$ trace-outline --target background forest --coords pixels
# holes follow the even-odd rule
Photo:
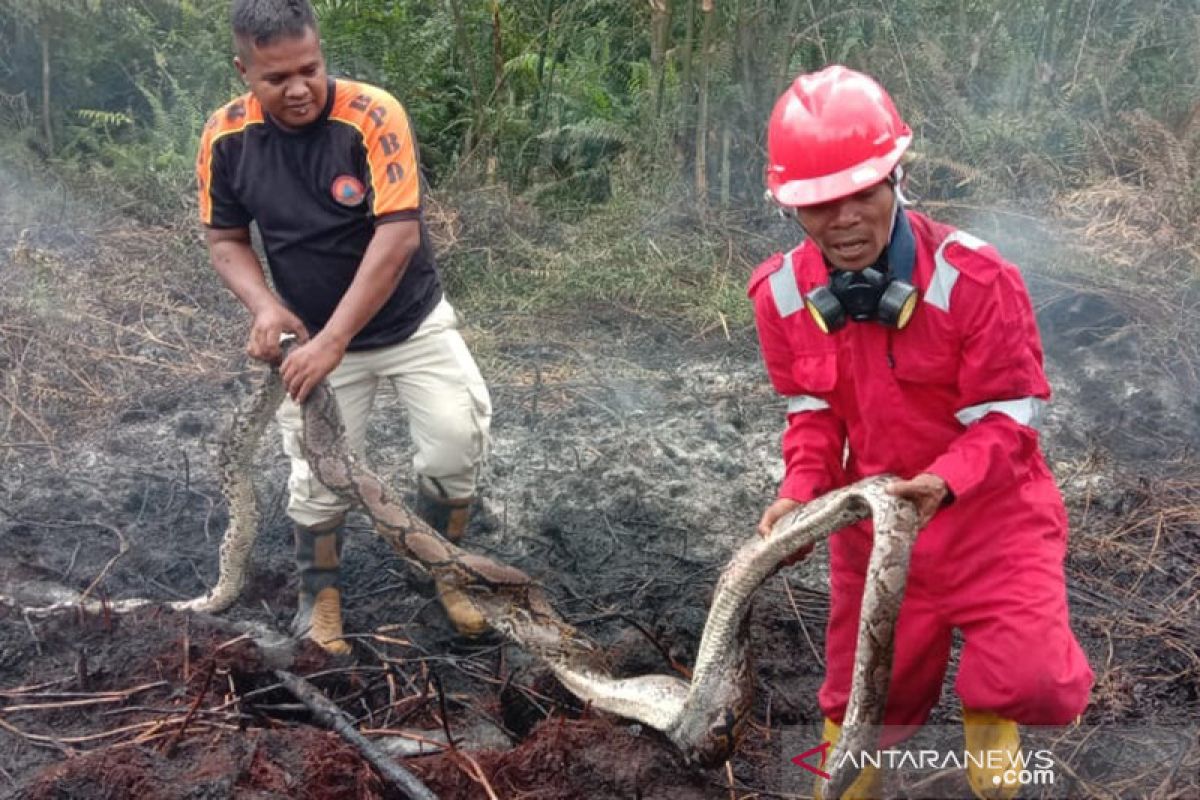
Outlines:
[[[1182,731],[1190,737],[1168,773],[1135,747],[1136,763],[1106,772],[1116,749],[1096,737],[1089,775],[1073,775],[1074,797],[1199,797],[1195,727],[1200,686],[1200,470],[1200,225],[1200,6],[1189,0],[314,0],[331,72],[385,86],[410,110],[431,188],[425,210],[447,284],[495,401],[494,447],[471,544],[544,580],[564,614],[601,642],[625,675],[691,661],[719,568],[779,484],[780,403],[764,377],[744,286],[756,262],[798,241],[798,231],[763,199],[764,130],[773,101],[796,73],[839,61],[877,76],[916,132],[907,187],[919,208],[997,244],[1030,282],[1055,395],[1042,440],[1072,515],[1068,583],[1075,623],[1098,677],[1085,724]],[[233,67],[227,0],[0,0],[0,598],[39,585],[108,597],[189,598],[212,584],[225,511],[215,453],[221,432],[261,371],[244,357],[245,313],[212,272],[196,218],[192,161],[207,115],[243,90]],[[379,797],[377,779],[348,747],[340,752],[266,695],[253,723],[221,709],[169,759],[140,737],[181,738],[199,704],[274,682],[253,657],[225,663],[223,619],[185,622],[160,610],[119,623],[72,615],[37,624],[0,602],[0,791],[33,787],[24,797],[155,797],[216,796],[238,781],[287,797]],[[402,667],[417,704],[398,721],[438,727],[427,670],[446,677],[452,724],[505,797],[791,798],[786,731],[816,721],[828,579],[815,560],[765,587],[752,625],[759,662],[754,731],[726,774],[680,771],[653,740],[607,720],[588,719],[515,651],[459,654],[389,549],[363,524],[353,531],[348,629],[388,634],[369,651]],[[289,529],[279,501],[287,466],[276,448],[261,458],[264,519],[251,591],[229,616],[282,631],[295,601]],[[85,692],[160,680],[163,706],[55,710],[21,700],[49,677]],[[332,675],[319,687],[357,714],[396,707],[393,686]],[[371,454],[403,486],[410,444],[400,412],[376,419]],[[479,776],[440,756],[415,765],[443,797],[483,797]],[[899,776],[894,796],[966,796],[958,773]],[[484,753],[483,722],[505,733],[500,748]],[[1067,749],[1083,754],[1095,728],[1076,728]],[[304,796],[289,781],[306,773],[315,793]],[[956,725],[948,701],[935,722]],[[213,735],[232,720],[237,735]]]
[[[765,119],[777,94],[797,72],[837,61],[869,71],[885,83],[917,134],[916,188],[919,196],[1044,205],[1062,193],[1112,180],[1154,195],[1160,223],[1182,229],[1190,223],[1196,195],[1196,144],[1200,136],[1200,18],[1194,0],[851,0],[646,0],[315,0],[332,72],[381,84],[407,104],[422,140],[424,163],[435,189],[497,184],[560,218],[580,219],[597,205],[678,199],[693,209],[761,209]],[[151,224],[186,217],[197,132],[208,113],[241,89],[231,64],[226,0],[0,0],[0,151],[5,161],[103,192],[107,204]]]

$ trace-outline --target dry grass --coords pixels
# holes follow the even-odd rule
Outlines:
[[[25,197],[24,208],[0,201],[0,211],[9,212],[0,229],[0,464],[31,458],[59,462],[64,444],[112,424],[116,415],[142,407],[148,398],[173,390],[196,391],[197,382],[214,385],[239,375],[247,366],[242,354],[247,315],[213,273],[195,221],[183,218],[171,227],[146,228],[69,194],[61,186]],[[736,214],[699,223],[682,202],[617,204],[578,224],[553,223],[498,186],[429,199],[425,218],[452,297],[471,324],[464,334],[489,373],[503,382],[505,370],[523,370],[499,355],[492,329],[502,328],[506,342],[542,340],[548,319],[570,327],[570,319],[617,315],[649,318],[699,337],[727,337],[748,324],[743,285],[752,265],[733,240],[743,238]],[[12,186],[28,186],[27,175],[12,179]]]
[[[1131,734],[1170,731],[1190,737],[1191,746],[1182,750],[1176,763],[1145,763],[1147,774],[1138,775],[1127,769],[1100,780],[1080,774],[1080,790],[1092,797],[1200,797],[1200,741],[1196,736],[1194,710],[1200,691],[1200,543],[1195,535],[1200,514],[1200,473],[1195,463],[1162,464],[1162,477],[1107,475],[1094,463],[1082,463],[1075,477],[1063,476],[1072,519],[1073,540],[1068,570],[1074,625],[1089,641],[1102,643],[1099,656],[1091,654],[1097,682],[1083,725],[1063,732],[1055,753],[1084,751],[1097,726],[1109,726]]]
[[[1155,360],[1166,374],[1175,375],[1190,392],[1200,391],[1200,319],[1195,310],[1200,301],[1200,229],[1195,222],[1200,202],[1200,115],[1192,114],[1179,131],[1174,131],[1141,110],[1122,115],[1122,124],[1105,144],[1115,177],[1105,177],[1084,188],[1060,194],[1053,212],[1070,232],[1078,258],[1062,272],[1068,288],[1098,294],[1123,311],[1141,335],[1148,358]]]
[[[37,455],[57,460],[60,445],[87,430],[93,430],[122,410],[139,406],[139,398],[197,379],[220,380],[236,375],[244,322],[212,273],[199,263],[200,244],[183,230],[147,230],[129,226],[81,235],[80,242],[62,246],[38,243],[43,238],[37,228],[23,228],[6,252],[0,250],[0,274],[5,275],[0,307],[0,365],[4,378],[0,396],[0,463]]]
[[[191,218],[178,219],[171,227],[147,228],[96,202],[71,195],[65,187],[53,186],[18,197],[10,193],[0,208],[0,348],[0,465],[31,458],[59,461],[61,448],[80,434],[103,429],[118,414],[139,406],[150,395],[173,390],[195,391],[195,381],[215,383],[237,376],[245,367],[243,348],[248,316],[211,270],[198,226]],[[434,199],[427,210],[428,227],[439,253],[456,247],[462,226],[455,208]],[[0,173],[12,187],[29,186],[30,176],[8,163]]]

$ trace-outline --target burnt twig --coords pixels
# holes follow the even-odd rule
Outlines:
[[[183,735],[207,693],[216,668],[216,660],[212,659],[209,664],[209,668],[195,700],[183,720],[179,728],[174,735],[166,744],[163,751],[165,756],[169,758]]]
[[[359,750],[367,760],[390,782],[412,800],[437,800],[436,796],[415,776],[397,764],[366,738],[351,724],[344,712],[311,684],[303,678],[285,670],[275,670],[275,674],[289,691],[308,707],[318,722],[335,732]]]

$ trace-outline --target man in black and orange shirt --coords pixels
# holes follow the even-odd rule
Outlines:
[[[391,383],[408,413],[416,451],[413,468],[418,477],[418,513],[443,534],[457,541],[464,534],[478,470],[487,449],[491,409],[487,388],[457,329],[456,314],[444,297],[422,216],[422,186],[416,144],[403,106],[379,87],[327,77],[315,17],[308,0],[233,0],[232,23],[237,53],[234,63],[250,91],[216,112],[205,127],[197,160],[200,209],[213,265],[223,281],[253,315],[247,351],[255,360],[278,361],[282,334],[294,334],[302,342],[284,361],[280,370],[289,395],[278,415],[291,465],[288,512],[294,521],[300,600],[294,628],[336,654],[350,651],[342,636],[339,572],[345,504],[315,479],[300,449],[300,405],[319,382],[328,378],[337,398],[352,449],[362,452],[367,420],[380,381]],[[484,619],[460,592],[440,585],[439,596],[458,631],[473,636],[485,630]],[[257,223],[277,295],[270,290],[251,244],[250,221]]]

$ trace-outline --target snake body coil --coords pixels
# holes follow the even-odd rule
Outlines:
[[[340,496],[360,507],[395,551],[438,580],[461,589],[495,630],[542,660],[566,688],[596,708],[643,723],[664,733],[689,762],[711,767],[729,758],[752,708],[754,680],[746,625],[754,592],[787,556],[863,519],[873,518],[875,535],[862,608],[852,689],[840,742],[831,757],[834,767],[823,794],[836,799],[859,772],[843,754],[874,748],[882,721],[891,670],[893,635],[917,528],[915,508],[886,494],[887,475],[866,479],[805,504],[778,521],[770,538],[752,537],[734,553],[718,580],[690,682],[666,674],[616,678],[607,671],[600,649],[557,614],[538,585],[520,570],[455,546],[424,523],[347,449],[338,405],[327,383],[319,384],[304,405],[303,451],[319,481]],[[274,370],[256,392],[248,409],[236,417],[219,454],[223,490],[230,507],[230,523],[220,548],[220,573],[216,586],[204,597],[170,604],[173,608],[212,612],[229,607],[244,586],[259,519],[251,469],[258,443],[283,395],[282,381]],[[58,609],[99,604],[75,596],[26,613],[48,613]],[[152,602],[141,598],[112,602],[110,609],[125,612]]]
[[[346,447],[342,423],[333,394],[324,384],[305,402],[302,447],[314,473],[330,490],[357,504],[371,517],[377,531],[402,555],[414,561],[437,579],[462,589],[493,628],[544,661],[567,688],[594,707],[638,721],[663,732],[691,762],[711,766],[730,757],[752,706],[753,681],[746,622],[755,590],[790,554],[858,521],[873,518],[875,535],[862,611],[854,676],[843,736],[833,756],[835,766],[844,761],[839,755],[874,746],[882,719],[891,671],[893,635],[917,528],[915,508],[886,494],[887,476],[871,478],[816,499],[779,520],[769,538],[752,538],[736,551],[719,578],[699,647],[691,683],[664,674],[615,679],[605,670],[598,649],[556,613],[541,590],[523,571],[466,551],[440,537],[398,499]],[[857,771],[847,759],[845,768],[834,767],[824,796],[835,799],[853,780]]]

